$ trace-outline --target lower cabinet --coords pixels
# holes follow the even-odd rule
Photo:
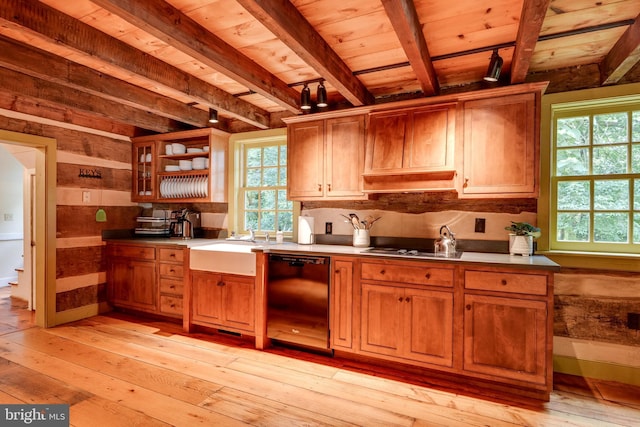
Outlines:
[[[353,322],[354,314],[353,310],[354,292],[353,280],[354,270],[354,263],[352,259],[344,258],[332,257],[331,264],[330,305],[330,322],[329,320],[331,348],[352,349],[353,343]]]
[[[108,293],[109,302],[115,306],[149,312],[157,312],[158,302],[156,278],[155,248],[149,247],[120,245],[116,246],[107,245],[108,263],[107,271]]]
[[[212,327],[216,327],[234,332],[248,332],[255,335],[255,281],[253,277],[192,270],[191,275],[191,323]]]

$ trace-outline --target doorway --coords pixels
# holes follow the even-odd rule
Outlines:
[[[28,184],[29,188],[33,188],[33,193],[29,196],[34,213],[29,224],[30,229],[29,244],[33,248],[29,251],[33,256],[30,264],[33,268],[34,295],[33,299],[36,312],[35,317],[37,326],[46,327],[56,326],[56,288],[55,281],[56,253],[55,249],[56,207],[55,195],[56,183],[56,148],[57,144],[55,139],[19,133],[10,131],[0,130],[0,142],[8,144],[34,148],[35,164],[33,179],[33,184]],[[25,252],[25,263],[27,257]]]

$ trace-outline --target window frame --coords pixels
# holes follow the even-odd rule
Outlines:
[[[247,230],[241,230],[239,225],[243,223],[244,209],[244,193],[243,189],[245,170],[245,147],[250,146],[265,146],[287,144],[287,135],[286,128],[251,132],[233,134],[229,140],[229,168],[228,211],[227,226],[229,234],[234,233],[238,235],[247,234]],[[297,219],[300,213],[300,203],[292,200],[293,206],[293,230],[288,232],[283,232],[284,239],[292,239],[297,230]],[[264,237],[265,233],[257,230],[255,234],[258,237]],[[271,232],[271,238],[275,237]],[[286,184],[284,188],[286,191]]]

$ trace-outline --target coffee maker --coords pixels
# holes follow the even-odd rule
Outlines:
[[[185,208],[171,212],[170,223],[170,237],[178,237],[184,239],[190,239],[194,237],[195,230],[200,228],[200,213],[191,211]]]

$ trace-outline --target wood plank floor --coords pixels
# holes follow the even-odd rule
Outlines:
[[[549,403],[494,401],[457,393],[440,387],[428,387],[423,380],[401,381],[402,376],[390,370],[368,371],[366,366],[355,362],[283,349],[259,351],[253,349],[251,343],[234,337],[197,333],[187,335],[175,324],[117,314],[97,317],[49,329],[35,327],[30,313],[12,303],[6,292],[0,289],[0,403],[69,403],[72,426],[195,426],[257,425],[262,426],[621,426],[640,426],[640,393],[637,387],[560,375]]]

